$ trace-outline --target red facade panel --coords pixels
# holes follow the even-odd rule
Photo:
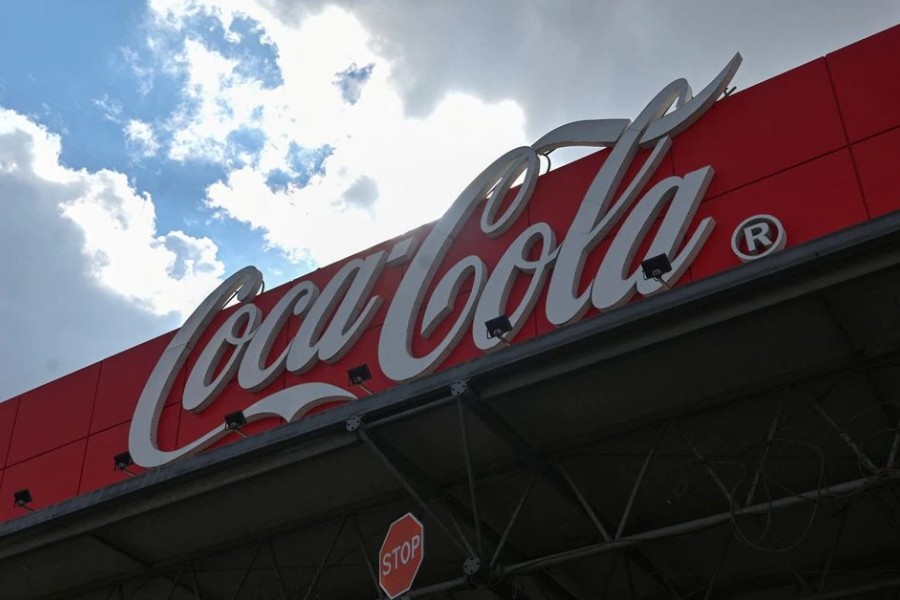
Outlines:
[[[830,54],[826,57],[833,81],[835,91],[850,141],[855,142],[900,125],[900,79],[896,76],[900,62],[900,26],[896,26]]]
[[[900,206],[900,127],[853,145],[852,152],[869,213],[872,218],[897,210]]]
[[[695,221],[712,214],[717,222],[705,249],[693,263],[693,276],[698,279],[742,264],[731,250],[731,237],[737,225],[745,219],[756,214],[775,214],[786,230],[788,245],[794,246],[866,220],[867,216],[848,149],[843,149],[705,202],[701,206]]]
[[[362,389],[348,386],[348,370],[364,363],[368,365],[373,378],[365,383],[366,387],[374,393],[386,390],[397,385],[385,377],[378,365],[378,341],[381,334],[381,325],[369,329],[359,338],[351,352],[332,364],[318,362],[311,370],[299,375],[287,373],[285,383],[287,387],[310,381],[328,381],[350,390],[359,397],[363,397],[367,394]],[[294,327],[292,333],[297,332]]]
[[[8,452],[10,445],[14,426],[20,401],[18,397],[16,397],[0,404],[0,470],[6,465]]]
[[[46,452],[87,436],[90,428],[92,408],[101,367],[99,363],[75,372],[24,394],[20,398],[20,406],[6,464],[13,464]]]
[[[674,140],[672,154],[676,173],[681,174],[712,164],[716,173],[707,192],[708,199],[825,154],[846,145],[846,139],[824,59],[819,59],[747,89],[713,106],[703,117]]]
[[[101,369],[90,428],[90,432],[94,433],[122,423],[130,421],[141,392],[157,360],[174,335],[174,332],[157,337],[143,344],[104,360]],[[184,376],[183,372],[174,386],[167,403],[180,402]]]
[[[91,435],[87,440],[87,444],[78,493],[83,494],[117,482],[130,476],[114,469],[114,457],[128,449],[129,423],[123,423]],[[174,449],[177,444],[178,425],[181,409],[180,405],[169,405],[164,408],[160,418],[159,437],[160,446],[165,449]],[[142,468],[134,465],[128,469],[134,473],[144,472]]]
[[[0,522],[24,515],[26,510],[13,506],[13,493],[24,488],[29,489],[33,497],[31,508],[36,509],[48,506],[77,495],[87,440],[82,438],[76,442],[62,446],[33,458],[5,468],[0,486]]]

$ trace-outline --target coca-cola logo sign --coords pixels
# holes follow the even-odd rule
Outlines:
[[[298,375],[309,371],[320,361],[335,362],[352,349],[385,299],[372,292],[386,268],[406,262],[406,270],[389,304],[378,342],[377,360],[384,375],[398,383],[434,372],[467,334],[484,353],[498,348],[503,340],[487,336],[483,323],[499,315],[508,315],[514,336],[535,309],[539,296],[546,291],[545,316],[552,325],[561,326],[581,319],[591,307],[604,311],[625,304],[637,294],[645,296],[658,292],[665,283],[644,277],[632,265],[654,222],[660,222],[646,250],[646,257],[666,253],[673,267],[663,280],[673,284],[683,275],[703,247],[716,222],[709,216],[694,225],[693,218],[713,175],[712,165],[664,179],[644,190],[670,148],[672,138],[702,116],[724,92],[741,62],[738,55],[695,97],[685,79],[676,80],[659,92],[635,119],[603,119],[568,123],[546,134],[533,144],[509,151],[486,168],[465,189],[418,247],[413,237],[401,240],[392,248],[347,261],[321,289],[309,280],[290,288],[266,315],[252,302],[263,287],[262,274],[254,267],[244,268],[227,279],[197,308],[170,342],[154,368],[139,399],[130,427],[129,449],[137,465],[154,468],[202,450],[228,433],[221,425],[175,450],[161,450],[156,440],[159,419],[169,393],[192,352],[199,357],[186,379],[182,408],[196,413],[211,405],[227,384],[235,380],[244,390],[263,391],[286,371]],[[569,146],[606,147],[610,152],[594,177],[564,237],[558,241],[549,223],[534,222],[519,234],[491,270],[478,255],[469,255],[447,268],[443,263],[464,225],[476,218],[485,237],[497,238],[518,221],[537,186],[541,154]],[[267,395],[243,411],[248,421],[269,417],[292,421],[325,403],[357,399],[353,392],[327,382],[307,381]],[[581,283],[587,255],[606,239],[610,243],[594,276],[585,287]],[[215,317],[236,295],[239,305],[202,348],[196,347]],[[276,356],[269,356],[277,338],[291,317],[300,319],[299,329],[286,348]],[[455,319],[427,353],[418,355],[412,350],[415,336],[430,338],[453,313]],[[652,150],[631,181],[623,181],[640,147]],[[526,277],[527,289],[514,306],[509,306],[512,283]],[[518,179],[523,179],[511,201],[507,197]],[[464,286],[470,290],[454,312]]]

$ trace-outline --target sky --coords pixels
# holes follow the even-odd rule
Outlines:
[[[699,90],[739,51],[745,60],[733,83],[742,89],[900,22],[900,1],[758,0],[754,2],[613,0],[432,0],[130,0],[0,2],[0,315],[0,401],[176,328],[222,278],[248,264],[259,267],[269,288],[437,218],[473,177],[502,152],[531,142],[558,125],[579,119],[631,118],[669,81],[683,76]]]

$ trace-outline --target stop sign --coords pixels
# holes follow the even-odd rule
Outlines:
[[[411,587],[423,560],[424,542],[424,531],[422,523],[410,512],[392,523],[389,528],[379,552],[379,583],[381,587],[391,600],[408,591]]]

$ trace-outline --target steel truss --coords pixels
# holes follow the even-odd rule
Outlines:
[[[732,449],[726,460],[703,449],[689,431],[694,414],[646,425],[637,433],[648,433],[649,444],[618,514],[599,511],[597,501],[565,466],[570,459],[589,457],[603,438],[556,452],[542,451],[532,445],[465,381],[454,382],[445,397],[425,406],[379,420],[349,419],[345,426],[377,458],[433,529],[458,553],[459,575],[413,589],[405,598],[452,598],[453,591],[477,589],[496,598],[579,600],[606,596],[614,582],[624,580],[625,597],[637,597],[635,569],[654,586],[642,595],[680,599],[717,597],[729,556],[737,546],[780,555],[781,572],[771,576],[773,587],[793,586],[794,598],[846,598],[879,591],[900,589],[900,571],[862,564],[855,583],[829,590],[838,566],[846,574],[854,566],[836,565],[848,515],[861,500],[870,499],[878,505],[900,548],[900,497],[897,493],[900,471],[900,420],[882,401],[882,420],[894,423],[856,438],[848,426],[856,417],[842,422],[828,408],[837,384],[815,395],[822,382],[812,379],[784,389],[773,405],[772,420],[740,449]],[[228,598],[316,599],[322,575],[339,561],[333,555],[339,540],[351,535],[359,564],[372,584],[371,597],[382,599],[372,552],[383,536],[387,523],[375,531],[363,531],[356,517],[403,500],[396,496],[360,507],[352,514],[336,515],[236,541],[228,547],[209,548],[206,556],[242,547],[254,548],[252,558]],[[380,427],[455,403],[465,478],[448,484],[436,481],[377,434]],[[724,510],[657,526],[646,526],[652,519],[636,519],[636,508],[664,446],[678,443],[685,450],[678,458],[694,481],[686,483],[682,498],[709,484],[719,493]],[[811,442],[785,436],[784,428],[802,418],[806,424],[818,423],[817,435],[828,435],[841,444],[858,463],[859,475],[828,484],[823,452],[818,468],[805,471],[817,483],[801,492],[771,493],[768,468],[784,445],[816,451]],[[536,556],[512,542],[514,530],[527,526],[521,516],[539,481],[553,490],[582,515],[585,528],[592,531],[596,541]],[[703,582],[687,585],[655,557],[650,544],[728,525],[719,560],[710,565]],[[824,550],[817,572],[795,565],[787,551],[801,542],[785,543],[771,526],[773,516],[806,508],[811,515],[803,537],[816,525],[816,516],[825,506],[839,514],[839,525]],[[138,599],[150,580],[164,581],[168,587],[168,598],[221,599],[198,584],[197,563],[205,556],[195,555],[153,566],[132,557],[146,567],[141,575],[106,584],[107,598]],[[274,542],[280,537],[327,526],[334,530],[311,577],[291,587],[284,572],[292,557],[277,554]],[[481,488],[491,481],[517,474],[524,485],[501,525],[485,517]],[[510,449],[510,462],[498,468],[479,468],[470,443],[469,420],[474,417]],[[565,567],[609,553],[613,559],[588,596]],[[268,595],[250,596],[245,583],[267,553],[276,582]],[[900,364],[895,358],[833,376],[836,381]],[[95,585],[60,594],[58,598],[73,598],[99,590]],[[728,469],[738,463],[746,468],[738,481]],[[873,452],[871,441],[878,436],[889,440]],[[722,406],[698,414],[706,417],[729,409]],[[755,402],[759,395],[734,402]]]

